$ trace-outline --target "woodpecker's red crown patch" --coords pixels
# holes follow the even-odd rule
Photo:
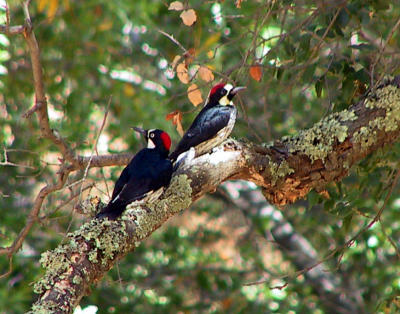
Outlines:
[[[220,83],[216,85],[211,89],[210,94],[210,96],[216,93],[217,91],[225,86],[225,83]]]
[[[171,146],[171,141],[170,137],[167,132],[162,132],[160,136],[165,148],[169,151]]]

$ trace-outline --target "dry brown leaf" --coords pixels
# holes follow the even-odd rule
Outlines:
[[[196,22],[197,18],[196,13],[193,9],[188,9],[190,10],[186,10],[181,13],[180,16],[183,21],[184,24],[188,26],[190,26],[194,24]]]
[[[182,116],[181,114],[179,120],[175,116],[174,121],[176,121],[176,127],[177,131],[182,138],[184,134],[184,131],[181,123],[182,117]]]
[[[262,76],[262,69],[259,65],[255,65],[250,67],[250,75],[254,80],[259,81],[261,80]]]
[[[210,82],[214,80],[214,76],[212,72],[208,67],[202,66],[201,66],[198,71],[200,78],[206,82]]]
[[[187,94],[189,99],[194,106],[196,106],[203,102],[202,94],[201,93],[197,85],[195,84],[193,84],[188,87]]]
[[[179,1],[175,1],[171,3],[170,4],[168,8],[168,10],[172,10],[179,11],[183,10],[183,4]]]
[[[195,48],[191,48],[189,49],[185,52],[183,56],[185,57],[185,62],[186,66],[188,66],[193,62],[196,55],[196,51]]]
[[[241,8],[241,2],[242,4],[243,0],[236,0],[235,3],[235,4],[237,8]]]
[[[172,124],[177,126],[176,127],[177,131],[180,135],[182,137],[184,133],[184,131],[181,123],[182,119],[182,113],[180,110],[176,110],[166,115],[166,120],[172,120]]]
[[[179,63],[181,64],[178,64],[176,71],[178,78],[182,83],[187,84],[190,82],[190,79],[186,65],[183,63]]]

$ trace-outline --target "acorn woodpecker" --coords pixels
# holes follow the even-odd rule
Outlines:
[[[147,143],[147,147],[138,152],[122,172],[115,185],[111,200],[108,204],[100,213],[96,215],[96,218],[102,218],[107,217],[113,220],[120,216],[128,204],[135,202],[137,205],[153,201],[159,197],[163,191],[163,188],[169,185],[173,169],[171,161],[167,158],[171,144],[171,140],[168,134],[162,130],[156,129],[144,130],[140,128],[134,127],[135,130],[145,135]]]
[[[214,86],[211,90],[207,99],[206,104],[196,117],[192,124],[183,136],[175,149],[168,157],[174,162],[179,155],[194,147],[196,156],[202,155],[221,143],[229,136],[234,126],[237,114],[237,110],[232,101],[237,92],[246,87],[234,87],[230,84],[221,83]]]

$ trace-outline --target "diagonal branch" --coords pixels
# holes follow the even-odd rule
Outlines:
[[[37,113],[42,136],[52,141],[59,149],[65,159],[74,164],[78,163],[77,162],[74,151],[69,147],[64,139],[55,131],[50,127],[48,113],[47,102],[43,80],[43,76],[42,65],[40,59],[40,52],[38,43],[34,32],[33,31],[33,27],[29,13],[28,7],[30,1],[26,1],[22,4],[25,17],[25,25],[23,34],[29,49],[32,67],[34,85],[35,95],[35,104],[23,117],[30,117],[35,112]]]
[[[257,219],[261,211],[269,205],[269,210],[264,213],[268,212],[270,230],[261,231],[266,239],[271,237],[270,232],[277,244],[282,251],[298,270],[296,276],[303,274],[308,284],[310,284],[318,295],[327,310],[335,313],[364,312],[363,304],[360,300],[361,290],[359,287],[348,287],[343,281],[343,274],[339,272],[333,273],[325,270],[330,268],[325,261],[319,262],[320,257],[318,253],[312,245],[306,238],[296,231],[290,222],[274,208],[267,203],[259,190],[254,190],[247,184],[239,182],[235,183],[235,188],[230,189],[241,195],[238,197],[231,197],[230,192],[227,191],[229,199],[226,202],[241,210],[247,216],[257,214],[251,219]],[[245,284],[245,286],[270,283],[273,278],[267,277],[255,282]]]
[[[97,282],[117,261],[136,248],[142,240],[149,236],[170,217],[187,208],[197,199],[206,193],[214,190],[221,182],[231,179],[241,179],[254,182],[263,188],[263,193],[271,203],[279,205],[291,203],[304,196],[313,188],[320,192],[330,182],[339,180],[348,174],[350,167],[378,149],[399,140],[400,132],[400,76],[379,86],[364,99],[347,110],[328,116],[307,130],[300,131],[298,135],[290,138],[284,138],[275,143],[277,150],[229,139],[212,152],[186,162],[177,169],[169,187],[159,200],[145,207],[137,207],[126,212],[122,218],[116,221],[99,221],[95,219],[85,224],[77,231],[68,235],[68,240],[54,250],[43,254],[41,260],[42,264],[46,269],[46,275],[35,284],[35,290],[39,295],[39,299],[33,306],[33,311],[71,313],[91,284]]]

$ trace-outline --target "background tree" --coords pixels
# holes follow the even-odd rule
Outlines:
[[[165,3],[154,1],[73,1],[44,0],[30,3],[1,2],[0,69],[0,111],[2,150],[0,186],[2,215],[0,235],[3,276],[0,291],[0,308],[8,313],[27,311],[36,297],[30,285],[44,274],[38,262],[40,254],[66,241],[67,232],[77,230],[89,217],[80,211],[79,204],[89,196],[101,196],[106,202],[121,167],[86,167],[89,159],[92,165],[123,165],[129,159],[130,153],[102,160],[98,155],[137,151],[143,144],[128,128],[133,125],[163,128],[178,141],[180,129],[188,126],[197,112],[193,105],[198,105],[215,82],[226,80],[247,86],[247,91],[237,100],[240,114],[232,136],[257,144],[279,139],[285,148],[284,136],[294,136],[334,112],[340,112],[364,97],[368,88],[379,90],[385,75],[399,75],[399,5],[390,1],[314,2],[292,1],[243,1]],[[246,182],[228,182],[198,201],[191,209],[172,219],[118,263],[81,303],[82,308],[93,303],[103,312],[143,311],[197,311],[346,312],[399,311],[399,184],[399,144],[395,143],[363,159],[343,180],[308,194],[306,199],[287,206],[281,211],[267,203],[253,184]],[[40,61],[43,68],[42,88],[37,65],[30,58],[35,50],[28,11],[41,50]]]

